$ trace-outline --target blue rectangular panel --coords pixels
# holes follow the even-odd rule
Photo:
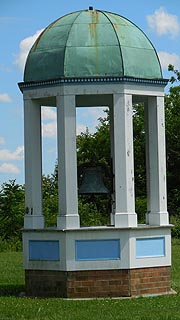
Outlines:
[[[120,259],[120,240],[118,239],[110,239],[108,240],[78,240],[75,242],[76,252],[76,260],[78,261],[89,260],[115,260]]]
[[[48,241],[40,240],[30,240],[29,243],[29,260],[38,261],[56,261],[60,260],[59,253],[59,241],[53,240],[52,241],[46,240]]]
[[[153,238],[142,238],[136,239],[136,258],[157,257],[165,256],[165,238],[163,237],[155,237]]]

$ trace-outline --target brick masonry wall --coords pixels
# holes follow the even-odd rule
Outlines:
[[[129,295],[129,270],[97,270],[95,271],[83,271],[71,272],[69,273],[67,289],[68,296],[74,298],[78,297],[80,298],[89,297],[93,298],[102,297],[117,297],[121,296],[128,297]]]
[[[126,270],[100,270],[78,271],[65,271],[25,270],[25,274],[26,292],[28,296],[56,297],[79,298],[118,297],[125,297],[155,294],[162,294],[170,292],[171,287],[170,284],[170,267],[157,267],[153,268],[146,268]]]
[[[131,296],[147,295],[154,294],[161,294],[170,292],[171,288],[171,280],[170,267],[154,267],[150,268],[134,269],[130,270],[130,284]]]

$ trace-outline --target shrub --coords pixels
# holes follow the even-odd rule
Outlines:
[[[13,252],[22,251],[22,240],[18,237],[9,239],[7,240],[1,238],[3,237],[0,237],[0,252],[4,252],[8,251]]]
[[[147,206],[147,201],[146,197],[142,196],[136,198],[136,211],[138,218],[138,223],[143,224],[146,222],[146,218]]]
[[[14,239],[18,238],[21,239],[21,229],[23,225],[24,207],[24,187],[20,185],[15,183],[15,180],[11,180],[7,183],[3,183],[1,191],[0,189],[0,223],[1,227],[0,232],[0,237],[1,237],[6,240],[10,239]]]
[[[96,226],[107,225],[108,223],[108,216],[101,213],[99,211],[97,208],[96,204],[92,202],[83,203],[81,199],[79,199],[78,206],[79,214],[80,216],[81,226]]]
[[[170,216],[170,223],[174,225],[174,227],[173,227],[171,232],[172,236],[172,237],[179,238],[180,238],[180,217],[176,215],[172,216]]]

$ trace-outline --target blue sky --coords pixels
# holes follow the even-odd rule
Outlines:
[[[173,64],[180,69],[180,4],[179,0],[153,0],[149,1],[139,0],[135,1],[131,0],[122,1],[112,0],[88,0],[53,0],[49,1],[37,0],[26,1],[20,0],[1,0],[0,21],[0,37],[1,41],[0,60],[0,185],[5,182],[11,179],[16,179],[17,183],[24,183],[24,165],[23,152],[24,148],[23,117],[23,98],[17,84],[23,80],[23,69],[27,54],[39,33],[44,28],[52,22],[63,15],[74,11],[86,9],[90,6],[99,9],[117,13],[129,19],[141,28],[153,43],[157,51],[161,61],[164,77],[167,78],[171,75],[167,72],[167,67],[169,63]],[[46,174],[53,172],[57,156],[56,145],[56,113],[54,109],[47,108],[42,110],[43,118],[42,126],[43,134],[43,172]],[[104,113],[101,109],[90,108],[88,109],[83,109],[78,113],[77,124],[77,132],[84,131],[87,125],[92,132],[97,122],[97,118]]]

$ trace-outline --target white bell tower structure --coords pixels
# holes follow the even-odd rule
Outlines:
[[[147,37],[136,25],[119,15],[97,10],[90,7],[89,10],[75,12],[58,19],[43,31],[32,48],[27,59],[24,76],[24,81],[18,84],[23,94],[24,104],[25,166],[25,185],[26,203],[23,234],[24,262],[27,296],[51,296],[73,298],[134,296],[156,294],[165,294],[170,292],[171,241],[171,227],[169,223],[167,208],[164,102],[164,88],[167,82],[162,76],[161,69],[156,51]],[[85,107],[108,106],[110,111],[111,133],[111,150],[114,180],[114,204],[111,216],[111,226],[91,227],[81,228],[78,210],[77,162],[76,149],[76,107]],[[42,147],[41,124],[41,106],[57,107],[57,121],[59,210],[56,227],[47,229],[42,209]],[[133,103],[140,103],[144,104],[146,135],[146,158],[147,202],[146,225],[139,225],[135,211],[133,129]],[[154,283],[150,288],[149,282]]]

